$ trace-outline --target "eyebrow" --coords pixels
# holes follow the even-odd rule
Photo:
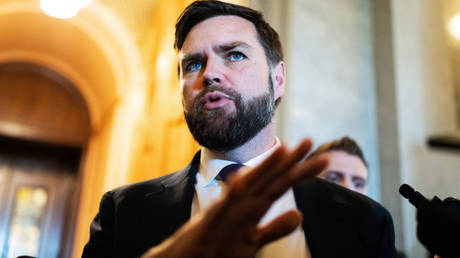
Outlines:
[[[366,183],[367,182],[365,178],[360,176],[352,176],[352,180],[361,180],[365,182]]]
[[[222,44],[217,46],[215,49],[218,52],[226,52],[236,48],[239,47],[247,49],[251,48],[250,45],[244,42],[240,41],[233,41],[231,42]],[[191,60],[199,60],[203,58],[203,54],[199,52],[195,52],[197,53],[192,53],[186,54],[181,58],[180,56],[180,61],[182,64],[187,62]]]
[[[186,63],[190,62],[192,60],[201,60],[203,58],[203,54],[201,53],[192,53],[184,55],[182,59],[180,59],[180,63],[182,66]]]
[[[240,41],[233,41],[231,42],[222,44],[216,47],[218,53],[219,52],[227,52],[233,49],[240,47],[246,49],[250,49],[251,47],[250,45],[244,42]],[[192,53],[186,54],[181,58],[179,54],[178,70],[178,74],[180,74],[181,69],[179,69],[185,65],[183,64],[186,64],[193,60],[201,60],[204,58],[204,54],[199,52],[195,52],[197,53]]]
[[[344,173],[340,171],[334,170],[327,170],[325,173],[325,175],[330,174],[334,174],[338,176],[343,179],[344,177]]]
[[[240,41],[235,41],[227,43],[217,46],[217,51],[220,52],[226,52],[230,50],[234,49],[238,47],[241,47],[247,49],[251,48],[250,45],[244,42]]]

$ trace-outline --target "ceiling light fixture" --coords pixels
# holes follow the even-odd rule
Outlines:
[[[48,15],[56,18],[60,18],[64,19],[67,18],[71,18],[77,15],[80,10],[86,7],[90,4],[91,0],[40,0],[40,6],[43,11]]]
[[[460,14],[457,14],[457,15],[450,19],[448,26],[451,33],[456,39],[460,40]]]

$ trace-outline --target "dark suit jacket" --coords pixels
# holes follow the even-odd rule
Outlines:
[[[84,249],[82,257],[137,257],[170,236],[190,218],[192,201],[194,193],[195,176],[197,172],[200,158],[198,153],[189,165],[181,171],[154,179],[121,187],[106,193],[102,199],[99,212],[91,223],[90,238]],[[396,257],[393,223],[389,212],[379,204],[362,195],[320,179],[310,179],[294,187],[294,193],[297,205],[304,215],[303,227],[309,248],[313,258],[343,257]]]

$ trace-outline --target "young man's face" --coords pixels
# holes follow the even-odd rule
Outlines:
[[[251,138],[270,123],[275,109],[274,101],[282,95],[284,90],[284,66],[282,62],[270,69],[265,56],[264,50],[257,37],[257,32],[253,24],[246,19],[236,16],[217,16],[205,20],[194,26],[188,34],[179,53],[180,81],[185,116],[191,132],[200,144],[213,150],[226,151],[239,146]]]
[[[343,151],[332,151],[328,152],[329,156],[329,162],[327,167],[320,173],[319,177],[340,185],[347,188],[361,193],[365,195],[367,194],[367,188],[368,172],[367,168],[361,159],[355,155],[351,155]]]

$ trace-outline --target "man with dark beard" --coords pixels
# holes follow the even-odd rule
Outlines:
[[[191,111],[185,113],[184,115],[190,130],[195,139],[203,146],[214,151],[227,151],[232,150],[242,145],[258,133],[271,122],[275,110],[273,84],[270,77],[269,80],[270,84],[269,91],[265,94],[254,98],[244,103],[240,94],[234,90],[215,86],[210,86],[201,92],[196,101]],[[219,108],[210,110],[204,108],[204,103],[207,101],[205,97],[208,93],[217,91],[224,93],[231,98],[237,111],[225,118],[225,111]],[[218,120],[223,118],[227,119],[220,121],[218,125],[212,126]]]
[[[176,24],[176,47],[179,57],[179,74],[185,118],[192,134],[202,147],[187,167],[178,172],[155,179],[118,188],[105,194],[102,200],[99,212],[91,224],[91,237],[83,252],[84,257],[153,257],[188,257],[197,258],[232,257],[293,258],[301,257],[395,257],[393,224],[390,215],[382,206],[365,197],[314,177],[327,165],[327,156],[321,155],[309,162],[299,163],[311,148],[311,140],[304,140],[291,152],[275,136],[272,120],[273,114],[284,92],[285,82],[285,70],[279,37],[258,12],[245,7],[216,1],[196,1],[186,8]],[[238,173],[233,173],[241,166],[245,167]]]

